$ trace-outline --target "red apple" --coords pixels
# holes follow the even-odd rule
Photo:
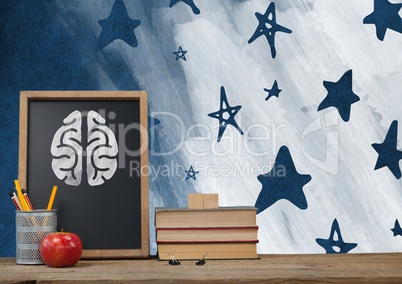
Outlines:
[[[49,234],[43,238],[40,247],[40,252],[43,260],[48,266],[53,267],[69,267],[73,266],[80,260],[82,253],[82,242],[79,236],[73,233],[69,232],[56,232]]]

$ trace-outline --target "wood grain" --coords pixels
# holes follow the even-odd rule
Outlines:
[[[168,265],[166,261],[159,261],[155,259],[121,260],[92,260],[80,261],[76,266],[69,268],[52,268],[42,265],[38,266],[20,265],[15,265],[15,259],[11,258],[0,259],[0,283],[46,283],[131,283],[135,282],[144,283],[264,283],[324,283],[402,283],[402,253],[389,253],[385,254],[360,254],[310,255],[261,255],[259,260],[206,260],[206,266],[196,266],[194,261],[183,261],[177,266]]]

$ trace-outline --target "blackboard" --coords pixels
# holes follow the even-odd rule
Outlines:
[[[70,231],[79,235],[83,242],[83,258],[116,258],[145,257],[149,256],[148,193],[148,145],[147,122],[147,95],[145,91],[22,91],[20,97],[20,134],[19,157],[19,179],[21,186],[26,188],[35,209],[46,209],[53,185],[59,186],[53,206],[58,212],[58,230]]]

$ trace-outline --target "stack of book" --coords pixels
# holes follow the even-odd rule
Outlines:
[[[207,208],[198,209],[192,208],[155,208],[156,241],[158,249],[158,255],[160,260],[170,260],[172,255],[177,259],[201,259],[206,253],[208,259],[254,259],[258,258],[257,252],[258,234],[258,227],[256,224],[256,216],[257,208],[248,206],[244,207],[229,207]]]

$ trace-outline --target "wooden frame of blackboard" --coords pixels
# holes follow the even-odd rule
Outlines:
[[[29,106],[30,101],[106,101],[135,101],[139,103],[140,132],[140,142],[141,146],[146,145],[145,150],[141,149],[139,158],[141,167],[140,186],[141,198],[140,202],[141,206],[140,210],[141,214],[141,243],[140,248],[134,248],[105,249],[101,248],[91,249],[83,249],[82,259],[108,259],[131,258],[142,258],[149,257],[149,216],[148,183],[148,128],[147,93],[144,91],[21,91],[20,96],[20,116],[19,139],[19,159],[18,178],[22,188],[26,188],[28,172],[27,163],[29,154],[28,151],[29,147],[28,143],[29,122],[28,120]],[[123,216],[128,227],[130,224],[130,216]],[[30,196],[32,200],[35,196]],[[94,235],[94,238],[100,237]],[[28,193],[31,191],[27,188]]]

